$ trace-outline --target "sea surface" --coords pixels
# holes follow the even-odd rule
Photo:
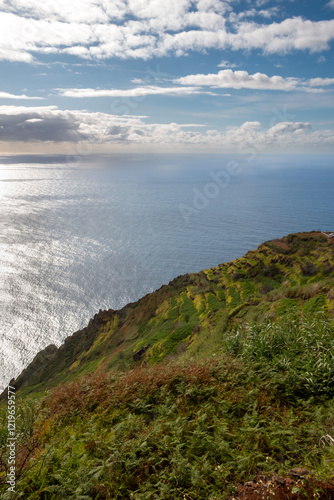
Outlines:
[[[176,276],[205,269],[241,256],[264,241],[298,231],[334,230],[334,160],[327,156],[269,156],[265,157],[189,156],[115,156],[85,159],[73,163],[65,157],[0,157],[0,388],[4,388],[11,378],[18,375],[40,350],[51,343],[60,345],[68,335],[85,326],[93,315],[101,309],[118,309],[167,283]]]

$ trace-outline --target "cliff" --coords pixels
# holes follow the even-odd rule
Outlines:
[[[241,258],[201,272],[177,277],[167,285],[118,311],[99,311],[84,329],[67,338],[61,347],[50,346],[40,353],[12,384],[16,389],[16,492],[7,493],[8,453],[7,407],[0,404],[0,498],[63,499],[145,499],[186,500],[259,498],[334,499],[333,467],[334,453],[334,359],[333,355],[334,335],[334,241],[320,232],[294,234],[264,243]]]
[[[203,350],[209,354],[214,347],[217,325],[223,330],[236,323],[250,321],[260,323],[269,318],[279,318],[289,309],[293,308],[304,311],[326,310],[332,316],[334,309],[332,288],[334,272],[334,242],[320,232],[294,234],[261,244],[257,250],[249,251],[244,257],[205,271],[177,277],[167,285],[120,310],[99,311],[89,323],[87,327],[67,338],[61,347],[49,346],[37,356],[16,380],[11,382],[19,391],[25,389],[24,393],[43,390],[85,374],[98,371],[107,372],[111,370],[130,368],[139,363],[153,364],[176,357],[201,355]]]

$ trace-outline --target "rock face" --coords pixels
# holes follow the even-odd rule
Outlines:
[[[134,353],[133,354],[133,360],[135,361],[139,361],[145,353],[151,346],[149,343],[148,345],[142,348]]]
[[[10,383],[17,391],[26,387],[37,386],[47,380],[51,380],[64,369],[67,369],[78,357],[83,352],[89,349],[93,344],[101,326],[113,316],[114,311],[110,309],[109,311],[101,311],[92,318],[87,327],[66,338],[64,344],[58,348],[52,344],[48,346],[37,354],[30,364],[23,371],[17,379],[12,379]],[[7,389],[0,396],[0,400],[4,399],[7,395]]]
[[[16,390],[20,388],[28,379],[30,383],[34,384],[38,383],[43,372],[47,367],[55,358],[58,352],[58,348],[53,344],[51,344],[37,354],[33,360],[28,366],[14,382]]]

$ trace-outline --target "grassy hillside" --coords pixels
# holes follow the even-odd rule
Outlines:
[[[118,311],[100,311],[86,328],[67,338],[58,351],[55,346],[50,346],[38,355],[36,359],[13,384],[23,394],[44,389],[89,373],[131,368],[139,364],[152,364],[181,356],[191,359],[214,353],[221,345],[221,333],[235,324],[248,322],[261,323],[267,319],[282,317],[290,309],[313,313],[325,310],[331,316],[334,311],[334,294],[332,290],[334,271],[334,244],[323,235],[316,233],[302,233],[262,244],[257,250],[248,252],[244,257],[208,270],[176,278],[169,284]]]
[[[334,448],[331,439],[334,434],[334,321],[334,244],[320,233],[300,233],[262,244],[257,250],[249,252],[242,258],[199,273],[178,277],[168,285],[119,311],[100,311],[85,329],[68,338],[61,348],[50,347],[43,351],[12,385],[18,389],[17,418],[19,437],[17,451],[17,491],[13,494],[6,493],[7,486],[3,483],[1,498],[146,499],[204,499],[251,498],[253,484],[264,498],[280,498],[278,490],[289,498],[334,498]],[[2,409],[0,477],[5,480],[7,449],[6,410]],[[242,484],[251,479],[259,473],[258,483]]]

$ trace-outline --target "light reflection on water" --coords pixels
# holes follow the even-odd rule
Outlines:
[[[143,165],[120,161],[103,168],[76,167],[59,164],[0,164],[0,301],[1,313],[0,386],[19,373],[40,349],[51,343],[60,344],[66,336],[87,324],[89,319],[101,308],[119,308],[153,290],[180,274],[197,271],[240,256],[263,241],[295,231],[334,228],[332,195],[334,184],[334,170],[323,167],[300,169],[265,169],[264,165],[251,169],[246,165],[241,173],[186,224],[178,208],[180,203],[192,205],[194,187],[202,191],[206,182],[213,182],[208,173],[211,169],[219,171],[224,163],[222,159],[183,161]]]

